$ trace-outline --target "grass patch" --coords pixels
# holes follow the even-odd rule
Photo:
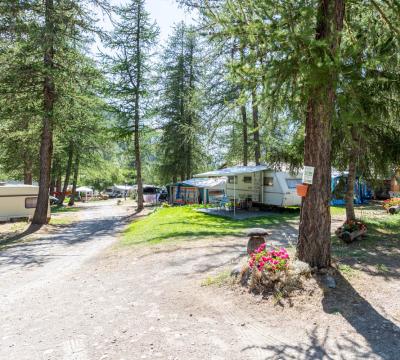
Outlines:
[[[209,276],[205,279],[202,281],[201,286],[213,286],[211,285],[221,286],[228,282],[231,278],[230,275],[230,271],[228,270],[224,270],[224,271],[214,276]]]
[[[395,239],[400,240],[399,233],[400,235],[400,215],[388,215],[382,218],[366,218],[362,220],[367,224],[369,237],[375,240],[380,238],[391,239]]]
[[[80,208],[76,207],[72,207],[56,205],[52,205],[54,206],[51,206],[51,213],[53,213],[76,212],[80,210]]]
[[[331,206],[330,209],[331,215],[336,216],[340,215],[344,215],[346,214],[346,210],[344,206]]]
[[[70,218],[56,218],[52,217],[50,220],[49,224],[51,225],[60,226],[65,225],[69,225],[73,223],[74,221],[74,219]]]
[[[353,277],[357,274],[357,270],[352,267],[352,266],[345,264],[339,264],[338,267],[338,269],[343,276],[348,279],[352,278]]]
[[[376,262],[377,256],[381,257],[382,259],[388,257],[394,259],[393,250],[398,249],[400,242],[400,215],[388,215],[381,217],[366,217],[361,220],[366,224],[368,229],[367,236],[350,244],[345,244],[336,235],[332,236],[332,247],[334,257],[340,262],[344,261],[354,263],[354,261],[365,262],[371,262],[371,259],[375,259],[372,263]],[[379,272],[383,273],[387,272],[387,268],[381,266],[378,270]],[[380,265],[375,263],[375,267]]]
[[[384,264],[378,264],[376,267],[377,271],[380,272],[385,273],[389,272],[389,268]]]
[[[255,227],[265,227],[273,225],[278,225],[297,218],[299,214],[287,213],[272,213],[262,217],[243,220],[236,220],[202,213],[197,211],[193,207],[182,207],[161,208],[156,211],[144,219],[138,220],[129,225],[124,234],[123,240],[123,244],[132,245],[146,243],[153,244],[171,240],[194,239],[198,238],[211,237],[217,238],[232,235],[241,235],[245,229]]]

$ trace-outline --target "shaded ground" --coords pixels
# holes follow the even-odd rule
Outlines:
[[[69,228],[68,232],[44,239],[26,245],[38,244],[41,251],[23,246],[1,252],[0,279],[0,359],[75,359],[79,360],[96,359],[234,359],[396,359],[400,348],[399,267],[398,259],[394,261],[390,271],[371,274],[360,264],[360,270],[342,271],[343,276],[337,276],[338,288],[329,290],[322,285],[313,293],[299,297],[284,308],[228,286],[202,286],[206,278],[212,278],[230,268],[245,255],[245,241],[243,237],[226,236],[221,239],[209,237],[202,240],[160,244],[152,246],[110,247],[116,240],[116,234],[123,226],[125,216],[131,211],[114,205],[88,211],[85,219]],[[272,241],[277,244],[288,238],[281,234],[296,234],[296,223],[289,223],[283,226],[271,225]]]

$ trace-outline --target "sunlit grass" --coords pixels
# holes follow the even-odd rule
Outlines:
[[[51,206],[51,213],[55,213],[72,212],[76,212],[82,210],[78,207],[72,207],[56,205],[52,205],[54,206]]]
[[[232,235],[242,235],[244,230],[255,227],[266,227],[281,224],[298,217],[298,213],[271,213],[262,217],[243,220],[237,220],[201,213],[190,207],[173,207],[169,208],[162,208],[145,218],[131,223],[124,234],[123,243],[128,245],[144,243],[158,243],[164,241],[184,239],[192,239],[204,237],[215,237],[215,238]]]
[[[214,276],[209,276],[206,278],[201,282],[201,286],[210,286],[212,285],[221,286],[228,282],[232,279],[230,275],[230,271],[229,270],[225,270],[221,272]]]
[[[344,215],[346,214],[346,210],[344,206],[331,206],[330,208],[332,217],[333,216]]]
[[[72,218],[60,218],[52,217],[50,220],[49,224],[51,225],[58,226],[69,225],[73,223],[74,221],[74,219]]]

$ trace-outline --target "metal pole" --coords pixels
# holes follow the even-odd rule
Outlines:
[[[261,199],[262,205],[264,202],[264,172],[261,172],[261,188],[262,192]]]
[[[233,208],[234,216],[235,218],[236,210],[236,185],[235,187],[236,183],[235,185],[236,180],[236,176],[234,174],[234,197]]]

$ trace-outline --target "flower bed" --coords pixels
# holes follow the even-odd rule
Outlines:
[[[400,206],[400,198],[393,198],[385,200],[384,199],[383,206],[386,211],[389,211],[389,208],[393,207]]]
[[[266,244],[264,243],[257,249],[256,249],[254,253],[250,255],[250,259],[248,264],[250,268],[256,267],[260,271],[267,271],[271,272],[282,271],[286,270],[288,267],[289,255],[285,248],[277,249],[266,249]]]
[[[286,248],[269,248],[263,244],[251,254],[245,267],[243,268],[240,279],[241,284],[249,288],[250,291],[261,294],[264,296],[273,295],[278,295],[284,297],[288,296],[292,291],[300,289],[302,285],[301,277],[310,275],[311,270],[308,264],[297,261],[292,262]]]

